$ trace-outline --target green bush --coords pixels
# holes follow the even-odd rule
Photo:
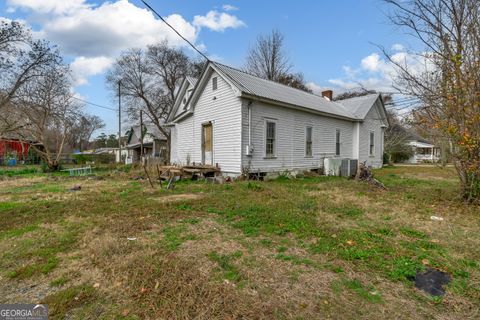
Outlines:
[[[98,164],[107,164],[114,163],[116,159],[114,154],[76,154],[72,156],[76,161],[79,164],[85,164],[88,162],[90,162]]]

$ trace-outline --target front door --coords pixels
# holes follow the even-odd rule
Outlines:
[[[202,160],[203,164],[208,165],[213,165],[213,133],[212,122],[205,124],[202,125]]]

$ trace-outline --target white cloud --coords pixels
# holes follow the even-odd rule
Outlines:
[[[378,71],[380,62],[380,56],[376,53],[374,53],[366,57],[361,60],[361,66],[366,70],[376,72],[374,71]]]
[[[114,3],[106,2],[97,8],[83,8],[70,15],[63,15],[45,23],[42,27],[46,37],[59,45],[60,49],[67,54],[78,56],[110,56],[130,47],[141,47],[161,41],[167,40],[173,45],[185,45],[179,37],[167,26],[161,21],[155,18],[150,11],[137,7],[126,0],[121,0]],[[167,21],[173,26],[186,38],[190,41],[195,42],[198,35],[198,30],[181,16],[176,13],[166,17]]]
[[[397,44],[393,44],[392,46],[392,50],[395,51],[404,51],[405,49],[405,47],[401,44],[395,43]]]
[[[77,85],[88,84],[88,76],[98,74],[106,70],[113,60],[121,51],[133,47],[143,47],[166,40],[173,46],[189,48],[187,44],[172,30],[148,10],[136,6],[128,0],[107,1],[97,5],[92,4],[91,0],[6,0],[10,10],[21,10],[32,13],[28,18],[41,27],[33,32],[36,37],[48,39],[57,45],[63,54],[73,58],[72,70],[74,70]],[[200,31],[204,28],[216,31],[222,32],[229,28],[238,28],[246,25],[234,15],[216,11],[209,11],[205,16],[199,15],[195,16],[193,21],[188,21],[179,14],[172,14],[164,18],[170,24],[191,42],[196,44],[201,50],[205,50],[205,44],[197,42]],[[223,10],[234,10],[233,6],[225,5]]]
[[[196,15],[194,18],[193,23],[196,27],[200,28],[205,27],[211,30],[215,31],[219,31],[223,32],[225,30],[229,28],[233,28],[234,29],[246,26],[246,24],[235,16],[223,12],[221,13],[215,10],[213,10],[208,12],[206,16],[202,16]]]
[[[13,10],[16,8],[26,9],[39,13],[67,14],[72,13],[80,9],[85,9],[93,6],[89,4],[87,4],[85,0],[7,0],[7,4],[10,6],[8,10]]]
[[[228,4],[226,4],[222,6],[223,10],[228,11],[235,11],[239,9],[238,7]]]
[[[95,75],[101,74],[109,68],[113,62],[113,59],[108,57],[102,56],[98,57],[88,58],[82,56],[76,58],[71,64],[75,85],[78,86],[88,84],[88,77]]]
[[[338,91],[363,88],[386,92],[394,91],[393,85],[398,71],[395,64],[401,65],[409,70],[413,74],[419,74],[424,72],[433,70],[433,66],[425,56],[428,53],[423,53],[419,55],[408,52],[401,44],[396,44],[392,47],[398,50],[389,57],[394,63],[383,57],[378,53],[375,52],[361,59],[360,64],[357,68],[349,66],[343,66],[344,76],[329,80],[329,83],[333,85]]]

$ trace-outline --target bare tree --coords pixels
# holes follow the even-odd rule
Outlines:
[[[16,104],[21,99],[18,95],[22,87],[42,76],[53,66],[57,65],[62,61],[58,51],[45,41],[32,39],[30,31],[21,23],[14,21],[9,22],[3,21],[0,24],[0,136],[10,132],[13,132],[21,128],[24,124],[15,112],[11,113],[6,111],[15,111],[17,107]]]
[[[245,69],[248,72],[259,77],[274,81],[278,81],[281,76],[289,73],[292,66],[291,65],[288,58],[285,53],[284,48],[284,36],[277,30],[273,30],[268,36],[262,35],[258,36],[257,41],[254,46],[250,48],[247,58]]]
[[[297,73],[291,72],[292,66],[284,49],[284,36],[277,30],[273,30],[270,34],[265,36],[263,35],[258,36],[257,40],[254,46],[249,49],[244,70],[249,73],[262,78],[278,82],[291,87],[312,93],[312,90],[307,87],[302,73]]]
[[[69,143],[73,148],[77,148],[81,150],[88,144],[94,132],[105,127],[105,124],[101,118],[95,115],[83,114],[79,114],[76,121],[70,130],[69,139]]]
[[[125,103],[127,112],[131,120],[137,120],[139,116],[139,111],[143,110],[149,121],[153,123],[167,139],[167,159],[169,159],[170,131],[164,125],[172,110],[176,93],[184,77],[192,71],[190,60],[181,50],[169,47],[167,41],[148,47],[147,51],[139,49],[131,49],[124,52],[116,61],[113,67],[107,75],[107,86],[117,95],[118,83],[121,82],[121,93]]]
[[[287,74],[284,74],[279,77],[278,82],[291,87],[302,90],[306,92],[312,93],[312,90],[306,86],[303,74],[301,73],[291,73]]]
[[[476,0],[385,0],[392,8],[391,16],[393,23],[403,28],[410,34],[417,38],[424,46],[423,50],[416,54],[418,64],[414,67],[406,60],[386,54],[398,71],[397,86],[403,93],[416,97],[422,102],[422,106],[415,109],[415,118],[420,125],[436,130],[444,139],[452,144],[452,159],[459,177],[462,197],[468,202],[480,202],[480,36],[480,1]],[[419,65],[424,67],[419,70]]]
[[[29,122],[19,133],[26,138],[31,139],[38,142],[32,146],[46,164],[51,171],[59,170],[61,155],[63,150],[71,129],[77,120],[81,106],[76,103],[71,92],[71,86],[68,68],[62,64],[50,69],[50,70],[41,77],[37,77],[36,82],[31,82],[21,88],[22,97],[21,106],[19,103],[23,117]]]
[[[168,103],[172,106],[175,99],[176,92],[181,83],[186,75],[188,74],[190,61],[183,51],[169,47],[167,40],[155,45],[148,46],[147,55],[147,61],[151,69],[152,73],[162,80],[167,95]],[[167,110],[170,108],[164,108]]]
[[[365,88],[361,88],[361,90],[359,90],[347,91],[335,96],[333,99],[335,101],[346,99],[363,96],[370,94],[372,94],[379,93],[375,90],[370,90]],[[384,103],[390,102],[392,99],[391,95],[383,95]]]
[[[404,122],[400,119],[394,109],[388,109],[387,114],[389,124],[388,128],[386,128],[384,136],[384,151],[389,163],[405,160],[407,160],[414,154],[413,149],[408,143],[410,139],[411,135],[406,127]]]

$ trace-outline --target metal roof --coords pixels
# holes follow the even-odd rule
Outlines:
[[[199,79],[189,76],[186,77],[187,81],[188,81],[193,85],[191,86],[195,86],[195,85],[198,80]]]
[[[372,106],[376,101],[379,97],[379,93],[373,93],[375,94],[370,94],[363,96],[350,98],[341,100],[337,100],[336,102],[344,106],[350,112],[356,117],[360,119],[364,119]]]
[[[364,118],[357,117],[349,108],[338,102],[329,101],[323,97],[297,89],[272,81],[260,78],[242,71],[216,62],[212,62],[217,69],[226,76],[245,94],[280,102],[313,110],[319,112],[354,120],[360,120]],[[370,106],[373,105],[374,100]]]
[[[166,139],[165,135],[161,132],[155,124],[151,123],[144,123],[143,125],[146,130],[145,136],[146,135],[150,135],[152,138],[162,140],[166,140]],[[137,125],[136,126],[132,126],[130,130],[132,131],[133,129],[133,132],[137,138],[140,137],[140,127],[141,126]]]

